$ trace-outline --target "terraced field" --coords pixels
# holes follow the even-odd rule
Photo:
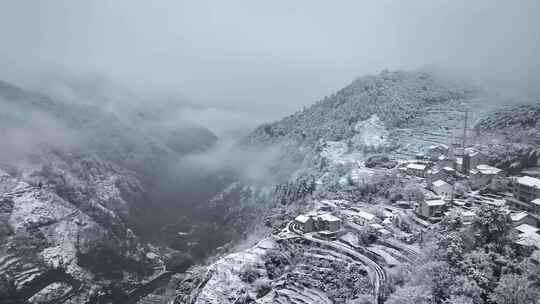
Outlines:
[[[449,145],[453,143],[461,143],[462,139],[465,114],[463,110],[458,108],[438,105],[434,105],[427,109],[426,114],[419,123],[419,127],[403,129],[394,129],[391,133],[391,137],[401,144],[399,149],[392,155],[396,159],[409,159],[414,157],[416,153],[423,152],[423,149],[431,145],[442,144]],[[472,123],[477,115],[469,113],[469,124],[467,132],[468,136],[472,134]]]

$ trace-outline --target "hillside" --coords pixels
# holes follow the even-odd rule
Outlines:
[[[489,113],[475,124],[474,129],[478,134],[496,134],[498,133],[510,141],[519,142],[519,141],[527,143],[540,144],[540,135],[538,131],[540,127],[540,103],[535,104],[527,104],[508,106],[498,109]]]
[[[253,142],[275,142],[287,139],[292,139],[298,142],[304,142],[313,143],[319,140],[339,140],[352,137],[355,125],[359,122],[367,119],[375,113],[389,129],[402,128],[420,125],[424,122],[422,118],[429,113],[429,107],[434,106],[444,107],[448,105],[458,106],[462,101],[475,95],[471,88],[461,87],[450,82],[441,80],[430,74],[422,72],[383,72],[378,75],[360,77],[344,88],[309,107],[277,122],[266,124],[259,127],[249,136],[248,141]]]
[[[479,142],[487,142],[486,152],[490,155],[490,163],[499,168],[506,169],[513,174],[517,174],[524,169],[529,169],[533,172],[538,172],[538,161],[540,157],[540,104],[519,104],[521,105],[506,106],[487,113],[480,118],[473,128],[476,137]]]
[[[178,223],[179,214],[186,216],[183,225],[197,231],[207,224],[190,220],[188,209],[192,202],[178,185],[179,174],[174,165],[187,154],[205,150],[213,146],[217,137],[208,130],[201,127],[180,122],[162,127],[156,114],[133,120],[121,119],[99,107],[58,101],[41,94],[25,90],[4,82],[0,82],[0,205],[0,303],[133,303],[141,296],[156,288],[154,280],[163,280],[171,275],[171,271],[181,271],[195,259],[213,249],[213,243],[187,247],[184,243],[182,252],[167,248],[173,241],[153,238],[169,223]],[[218,190],[209,188],[198,190],[210,197]],[[205,201],[200,194],[195,193],[191,199]],[[208,206],[201,202],[199,211]],[[148,245],[149,241],[163,246]],[[162,199],[164,195],[170,196],[168,200]],[[163,188],[174,183],[175,187]]]
[[[278,147],[281,156],[269,172],[278,176],[278,184],[266,198],[257,204],[259,211],[250,213],[249,203],[240,214],[250,214],[263,230],[251,228],[243,246],[228,251],[201,267],[191,267],[177,286],[176,303],[397,303],[488,303],[496,288],[505,288],[506,280],[497,261],[526,261],[527,252],[516,252],[511,227],[502,211],[492,206],[500,203],[503,194],[495,192],[482,196],[492,185],[484,186],[480,192],[472,189],[471,179],[463,173],[437,177],[463,189],[452,204],[445,202],[429,183],[427,177],[408,168],[446,168],[447,157],[433,162],[426,156],[431,147],[454,147],[461,144],[466,108],[469,121],[467,144],[481,151],[490,151],[488,161],[499,166],[507,174],[520,173],[522,169],[536,165],[537,155],[527,153],[539,146],[513,142],[500,136],[506,129],[509,135],[517,129],[538,133],[537,123],[530,120],[531,110],[519,108],[485,114],[485,99],[480,90],[458,85],[425,72],[384,72],[378,75],[362,77],[338,92],[301,111],[276,122],[261,125],[241,142],[245,146],[265,149]],[[445,206],[444,210],[431,217],[422,215],[420,207],[427,203]],[[525,282],[534,270],[507,270]],[[491,222],[502,230],[500,234],[485,231]],[[472,132],[471,121],[479,121],[482,131]],[[499,137],[483,136],[487,131],[497,133]],[[335,222],[341,223],[339,228],[331,228]],[[459,274],[450,270],[459,266]],[[463,283],[472,288],[463,290]],[[490,276],[475,275],[488,272]],[[459,254],[459,262],[452,260]]]
[[[463,109],[464,103],[473,109],[479,101],[480,90],[426,72],[414,71],[402,71],[390,72],[384,71],[379,74],[360,77],[339,91],[294,114],[275,122],[261,125],[242,141],[245,145],[261,147],[276,146],[281,148],[281,162],[270,169],[280,180],[285,180],[296,171],[309,166],[318,166],[320,162],[320,150],[328,151],[325,157],[336,154],[336,146],[346,152],[351,146],[359,153],[368,152],[385,151],[399,157],[412,156],[423,146],[432,144],[460,142],[464,118]],[[377,138],[372,137],[374,133],[379,134]],[[475,113],[469,113],[473,118]]]

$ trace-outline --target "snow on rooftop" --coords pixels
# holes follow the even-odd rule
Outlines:
[[[334,222],[341,221],[341,219],[331,214],[327,213],[320,215],[317,217],[321,220],[330,222]]]
[[[540,190],[540,179],[528,176],[524,176],[522,177],[518,177],[516,178],[516,182],[522,185],[529,186],[527,187],[539,188]]]
[[[384,226],[380,225],[381,224],[373,223],[375,224],[371,224],[370,226],[378,230],[380,229],[384,229]]]
[[[299,215],[295,218],[295,222],[296,221],[300,223],[305,223],[311,218],[307,215],[303,214]]]
[[[524,224],[517,226],[515,229],[524,234],[534,234],[538,231],[540,230],[540,229],[534,226],[527,224]]]
[[[461,157],[456,157],[456,163],[461,165],[463,162],[463,158]]]
[[[359,216],[369,221],[373,220],[376,216],[370,213],[369,213],[361,210],[357,212]]]
[[[478,165],[476,168],[480,173],[488,175],[494,175],[499,174],[502,170],[495,167],[489,166],[490,165],[480,164],[482,165]]]
[[[418,164],[412,163],[413,164],[409,164],[408,163],[407,168],[411,169],[420,170],[425,170],[426,166],[422,164]]]
[[[438,149],[447,150],[450,148],[447,145],[443,144],[440,144],[436,145],[432,145],[428,147],[428,150],[433,150]]]
[[[383,228],[384,229],[380,229],[379,232],[383,235],[387,235],[392,233],[388,230]]]
[[[539,228],[526,224],[522,224],[515,228],[516,230],[520,232],[519,238],[520,239],[516,242],[521,245],[535,247],[540,250],[540,234],[538,234]]]
[[[447,166],[443,168],[443,170],[448,171],[454,171],[456,170],[450,167]]]
[[[321,200],[320,203],[333,207],[337,208],[339,204],[340,205],[345,205],[350,204],[350,201],[342,199],[323,199],[325,200]]]
[[[436,187],[440,187],[445,185],[449,185],[448,183],[442,180],[438,180],[434,182],[433,181],[433,185]]]
[[[536,205],[540,205],[540,198],[537,198],[533,200],[532,199],[531,203]]]
[[[445,201],[443,200],[428,200],[424,202],[429,206],[440,206],[445,205]]]
[[[528,214],[525,212],[516,212],[518,213],[514,213],[510,216],[512,220],[513,221],[519,221],[526,217],[527,217]]]
[[[461,214],[464,217],[473,217],[477,214],[475,212],[468,210],[464,210],[466,211],[462,211]]]

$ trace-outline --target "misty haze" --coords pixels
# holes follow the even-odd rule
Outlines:
[[[5,0],[0,5],[0,304],[384,304],[540,304],[540,2],[533,0],[292,1],[142,0],[51,1]]]

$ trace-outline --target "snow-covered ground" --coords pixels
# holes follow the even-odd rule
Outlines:
[[[241,276],[242,272],[246,267],[250,267],[259,273],[263,277],[267,277],[266,271],[262,257],[271,249],[275,247],[276,243],[272,239],[268,238],[262,240],[254,246],[245,250],[227,255],[208,267],[207,274],[208,280],[202,289],[201,289],[195,303],[198,304],[209,304],[214,303],[219,304],[234,303],[241,295],[242,290],[250,295],[255,293],[255,285],[242,281]]]
[[[370,149],[376,150],[387,146],[390,133],[387,129],[384,124],[376,114],[373,114],[368,120],[361,121],[356,124],[354,129],[357,134],[352,138],[353,144],[358,147],[364,147]]]

